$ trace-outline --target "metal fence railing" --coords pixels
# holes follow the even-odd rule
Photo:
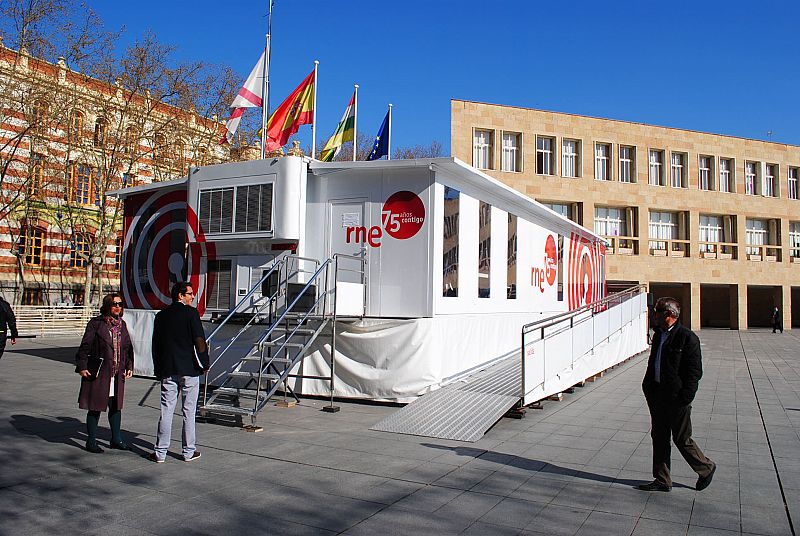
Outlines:
[[[98,307],[83,307],[15,305],[13,310],[17,320],[17,326],[20,336],[52,337],[63,336],[72,336],[79,337],[83,335],[85,327],[89,319],[98,314]]]

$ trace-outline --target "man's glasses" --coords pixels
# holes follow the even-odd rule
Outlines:
[[[656,308],[655,307],[654,312],[659,313],[663,313],[661,314],[668,312],[668,309],[664,308]]]
[[[191,291],[189,291],[181,294],[186,295],[192,296],[195,294]]]

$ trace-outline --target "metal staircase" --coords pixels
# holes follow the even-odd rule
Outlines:
[[[216,414],[249,417],[253,426],[259,413],[279,390],[300,402],[287,380],[291,378],[302,378],[328,380],[333,390],[334,363],[331,363],[331,376],[315,376],[291,373],[306,356],[309,348],[329,324],[336,325],[336,293],[339,270],[339,256],[354,259],[359,262],[362,285],[366,283],[363,258],[339,255],[321,262],[317,260],[290,255],[276,258],[272,267],[239,303],[243,303],[262,288],[262,297],[247,314],[248,320],[233,337],[216,345],[222,327],[230,321],[239,308],[238,303],[208,338],[210,350],[216,355],[210,369],[240,341],[249,339],[244,355],[232,366],[213,377],[207,372],[203,398],[204,402],[200,409],[201,415]],[[209,385],[212,381],[220,383],[209,396]],[[335,326],[331,331],[335,348]]]

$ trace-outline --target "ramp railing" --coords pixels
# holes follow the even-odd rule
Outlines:
[[[523,326],[521,333],[521,399],[525,405],[558,393],[644,350],[647,346],[647,314],[645,285],[637,285],[572,311],[537,321]]]

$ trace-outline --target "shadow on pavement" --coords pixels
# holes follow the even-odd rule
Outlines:
[[[37,436],[47,442],[65,444],[83,449],[86,441],[85,422],[72,417],[65,417],[47,418],[21,414],[11,415],[10,423],[20,433]],[[152,451],[153,443],[137,439],[135,435],[123,429],[123,438],[131,445],[133,452],[145,456]],[[108,444],[110,440],[110,431],[107,426],[103,426],[102,419],[98,439]]]
[[[78,347],[48,347],[26,348],[22,349],[18,347],[13,347],[7,346],[6,351],[11,351],[17,354],[26,355],[43,358],[64,363],[75,364],[75,357]]]
[[[625,479],[559,466],[548,462],[507,454],[469,447],[451,447],[426,443],[422,446],[443,450],[449,450],[459,455],[510,466],[535,472],[565,475],[598,482],[611,483],[633,486],[649,482],[648,481]],[[673,487],[689,487],[674,482]]]

